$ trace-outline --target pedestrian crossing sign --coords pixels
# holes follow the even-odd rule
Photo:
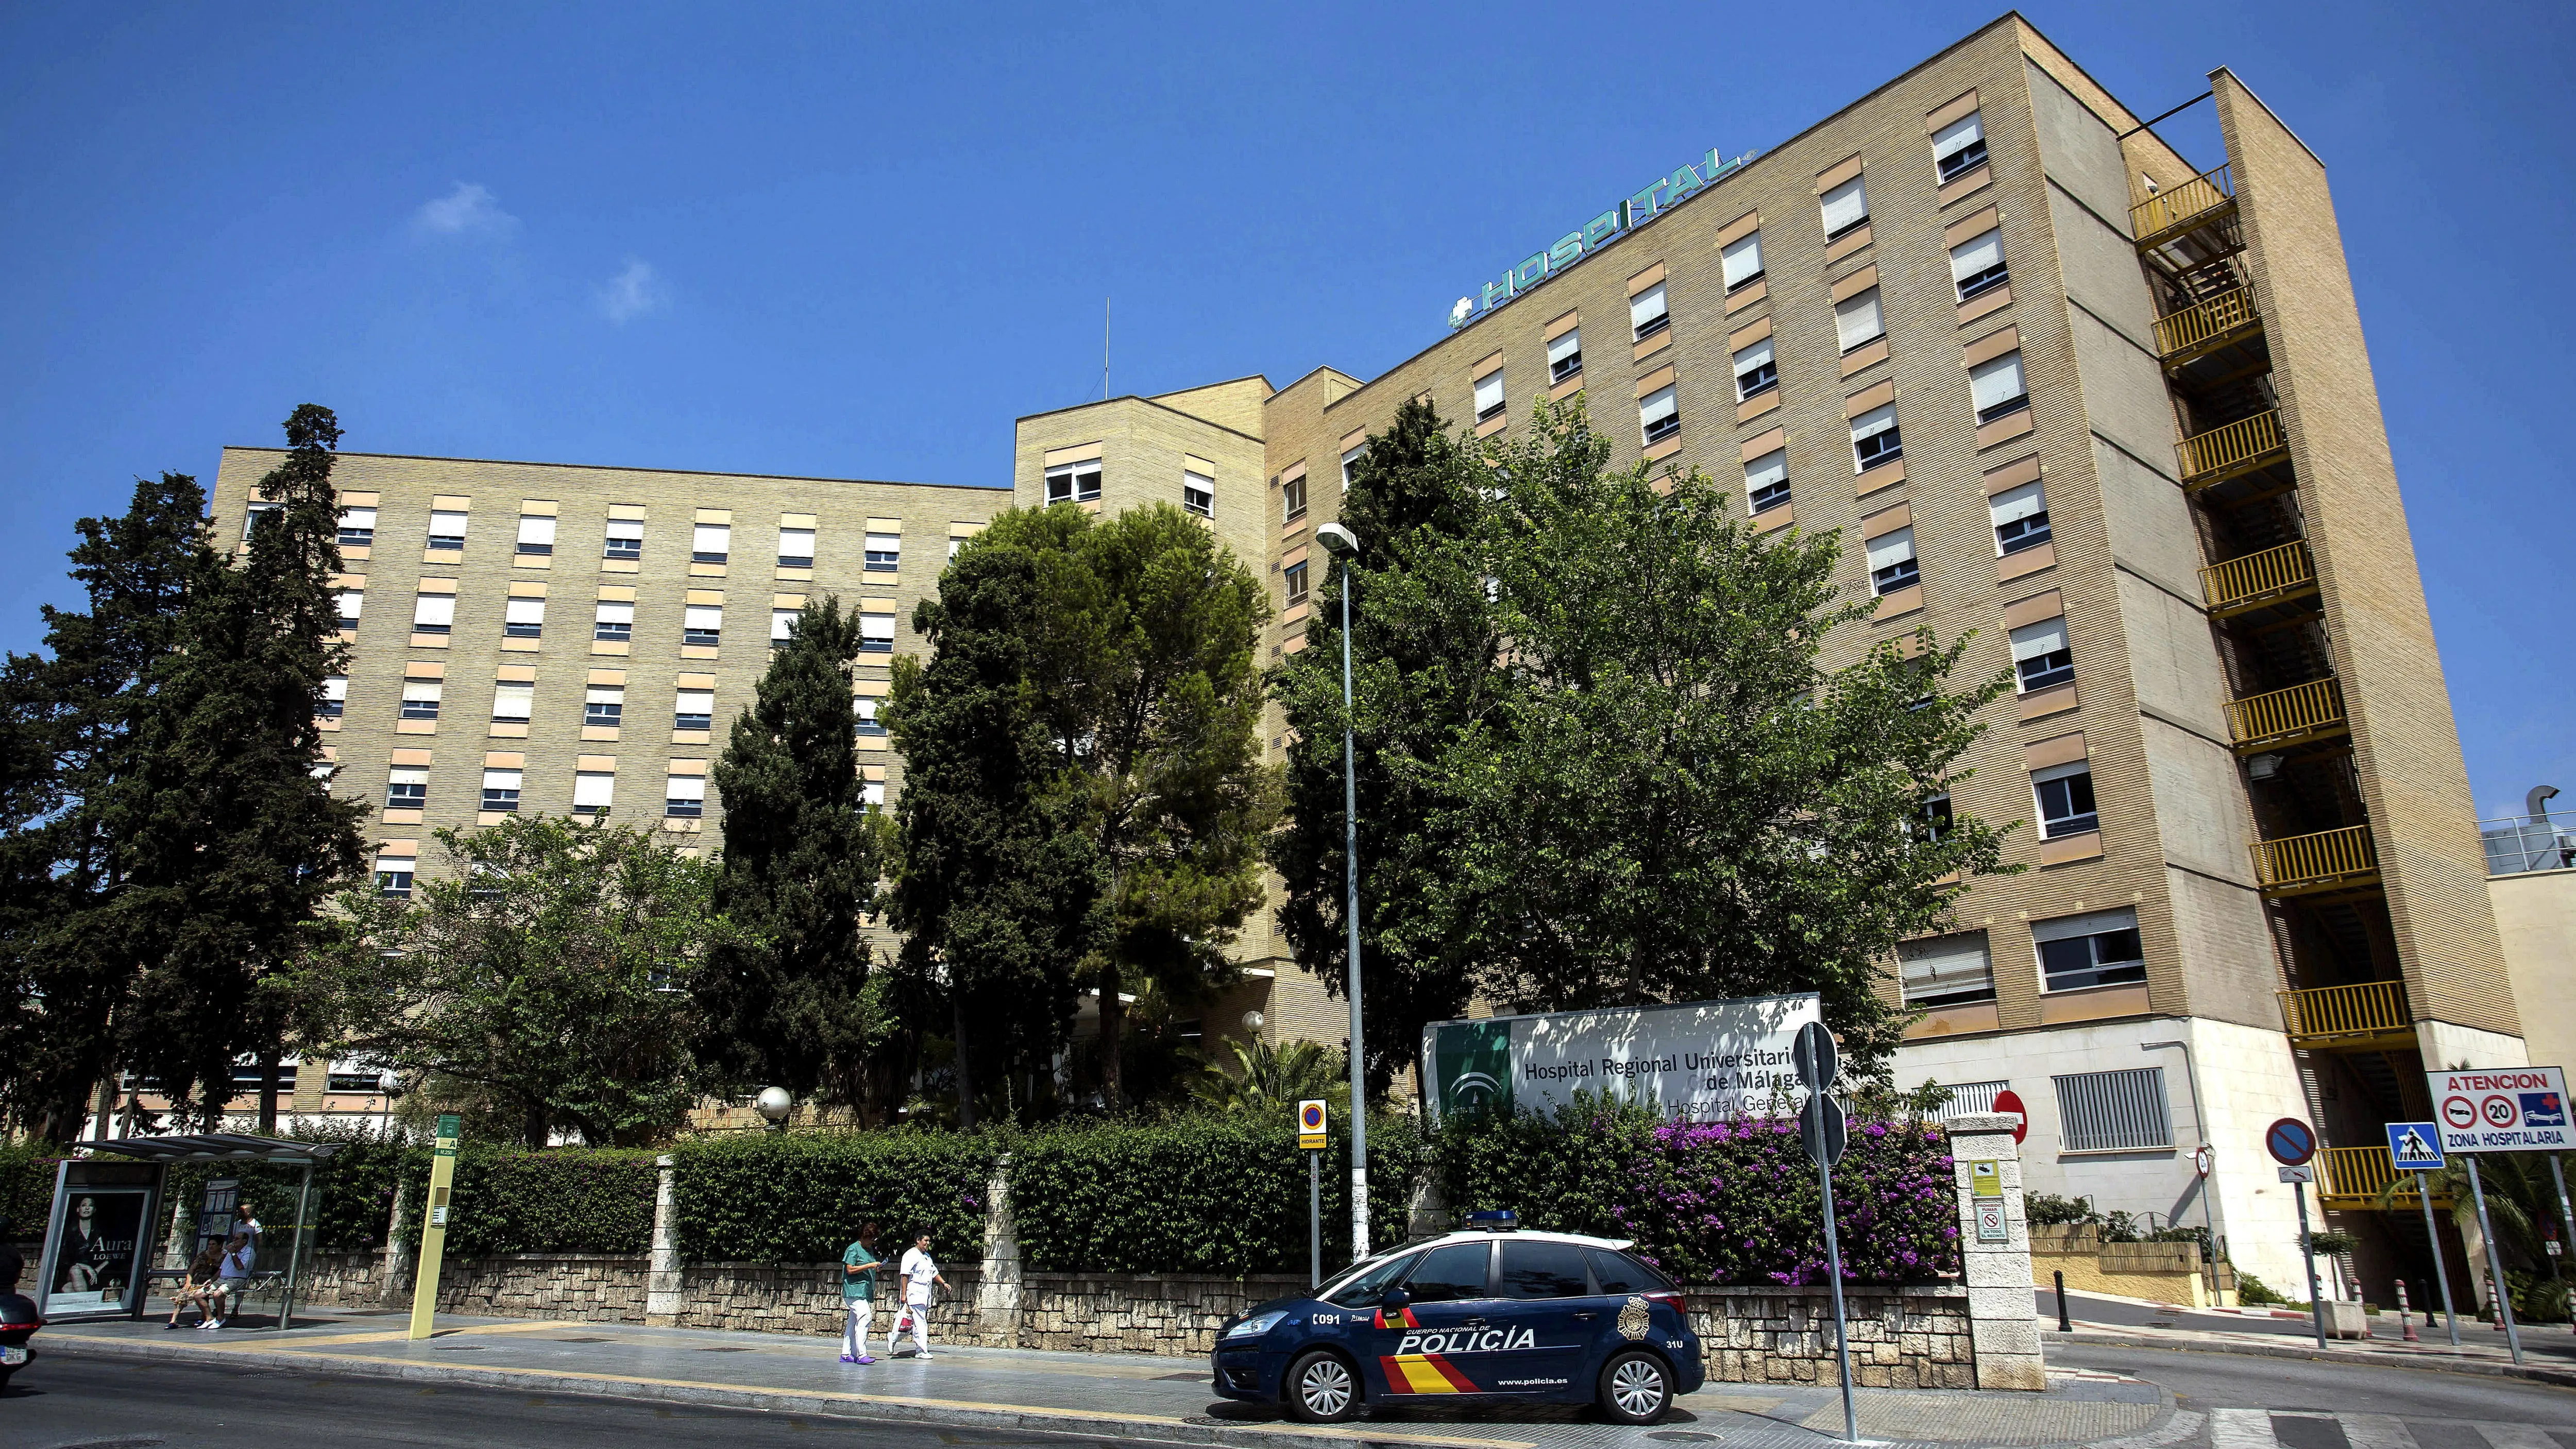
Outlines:
[[[2445,1166],[2445,1157],[2440,1145],[2441,1135],[2436,1123],[2400,1122],[2385,1124],[2393,1167],[2399,1171],[2422,1171],[2439,1170]]]

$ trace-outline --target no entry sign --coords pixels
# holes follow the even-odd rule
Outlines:
[[[2558,1066],[2431,1071],[2426,1074],[2444,1152],[2568,1151],[2576,1142],[2570,1134],[2565,1073]]]

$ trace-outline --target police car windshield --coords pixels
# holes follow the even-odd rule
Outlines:
[[[1319,1290],[1316,1296],[1337,1306],[1349,1308],[1375,1307],[1414,1259],[1415,1254],[1400,1252],[1363,1262]]]

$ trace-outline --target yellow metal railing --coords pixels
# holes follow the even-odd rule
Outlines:
[[[2361,1209],[2421,1210],[2414,1172],[2398,1172],[2386,1146],[2324,1147],[2317,1154],[2319,1194],[2325,1206],[2342,1210]],[[2432,1197],[2437,1208],[2448,1208],[2451,1198],[2437,1189]]]
[[[2287,591],[2314,581],[2313,564],[2304,542],[2294,541],[2203,568],[2201,573],[2207,607],[2215,612],[2250,599]]]
[[[2231,701],[2226,706],[2233,742],[2242,744],[2311,732],[2345,722],[2345,715],[2336,678],[2330,677]]]
[[[2254,843],[2249,846],[2258,883],[2266,890],[2286,892],[2316,888],[2374,875],[2377,869],[2374,843],[2369,827],[2365,825]]]
[[[2294,1038],[2378,1037],[2413,1032],[2402,983],[2394,981],[2375,981],[2350,985],[2277,992],[2286,1032]]]
[[[2154,323],[2159,354],[2168,359],[2257,320],[2251,289],[2240,287],[2158,320]]]
[[[2285,448],[2277,410],[2253,415],[2184,439],[2176,445],[2180,470],[2186,482],[2204,475],[2220,473]]]
[[[2231,162],[2135,203],[2131,208],[2133,235],[2144,243],[2185,222],[2233,201]]]

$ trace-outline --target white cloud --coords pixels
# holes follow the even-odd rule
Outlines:
[[[640,259],[630,259],[625,269],[600,287],[595,298],[601,314],[609,320],[621,324],[660,309],[667,301],[667,288],[654,268]]]
[[[481,184],[458,181],[449,193],[425,203],[414,215],[413,230],[422,235],[457,235],[489,239],[503,238],[517,231],[519,219],[500,208],[492,192]]]

